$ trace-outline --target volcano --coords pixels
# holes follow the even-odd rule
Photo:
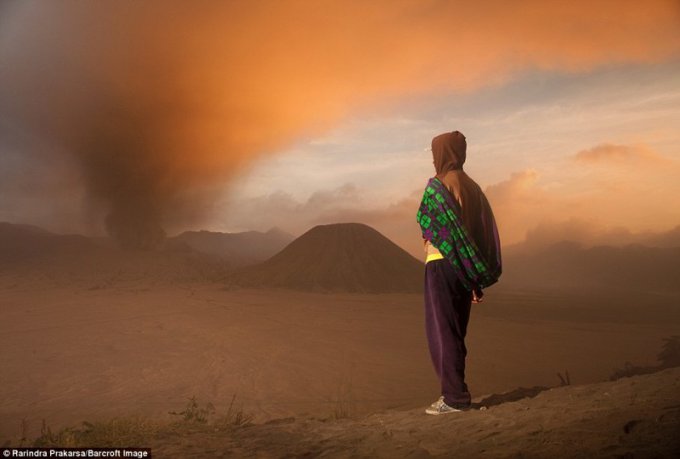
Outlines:
[[[370,226],[357,223],[343,223],[317,226],[300,236],[271,258],[261,263],[238,270],[229,279],[229,286],[264,288],[280,288],[311,291],[381,293],[398,292],[421,292],[423,282],[423,264]]]

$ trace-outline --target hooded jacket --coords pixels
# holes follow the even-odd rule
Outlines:
[[[462,133],[455,131],[450,133],[441,134],[432,140],[432,153],[437,177],[444,185],[461,206],[463,223],[479,248],[482,255],[488,260],[501,260],[500,246],[495,219],[490,205],[485,195],[477,183],[463,171],[463,165],[466,159],[466,139]],[[426,255],[436,254],[441,255],[438,249],[431,244],[428,240],[424,240],[424,247]]]

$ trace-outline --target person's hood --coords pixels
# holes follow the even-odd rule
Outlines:
[[[467,146],[465,136],[458,131],[446,133],[437,136],[432,139],[432,151],[436,173],[438,177],[441,177],[451,170],[461,169],[466,159],[466,150]]]

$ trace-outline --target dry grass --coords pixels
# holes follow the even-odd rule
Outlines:
[[[170,410],[169,414],[179,416],[179,420],[171,421],[160,421],[141,416],[131,416],[114,418],[106,421],[92,422],[84,421],[78,426],[66,427],[54,433],[44,419],[41,431],[41,435],[32,442],[33,446],[40,447],[114,447],[122,445],[141,445],[148,444],[152,439],[184,434],[189,431],[203,430],[208,431],[226,431],[251,424],[252,416],[243,411],[242,407],[235,405],[236,395],[234,395],[227,413],[219,416],[215,411],[214,405],[209,402],[202,405],[197,401],[196,397],[191,397],[183,410],[178,412]],[[28,439],[22,438],[21,447]]]
[[[170,426],[142,417],[130,416],[131,417],[115,418],[110,420],[92,423],[85,421],[78,427],[67,427],[54,433],[44,420],[40,436],[34,441],[33,446],[40,447],[82,447],[86,446],[107,447],[114,447],[122,445],[142,445],[162,431]]]

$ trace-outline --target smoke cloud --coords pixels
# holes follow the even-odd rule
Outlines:
[[[439,1],[364,2],[354,1],[283,2],[258,0],[237,2],[113,2],[4,2],[0,16],[0,139],[11,139],[29,164],[48,156],[74,161],[86,193],[86,208],[102,210],[108,232],[128,247],[154,247],[163,238],[165,226],[200,219],[218,190],[259,155],[271,154],[301,138],[316,136],[353,112],[385,110],[401,99],[441,91],[467,91],[502,82],[526,68],[583,71],[608,62],[655,62],[680,51],[678,3],[673,1],[569,3],[525,2],[508,10],[506,1],[459,4]],[[40,149],[25,139],[39,139]]]

